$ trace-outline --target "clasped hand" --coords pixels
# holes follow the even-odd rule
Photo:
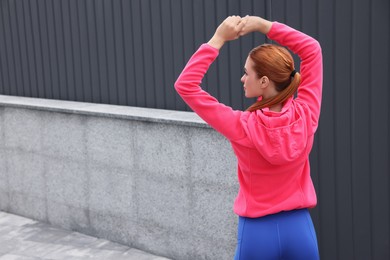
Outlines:
[[[245,35],[251,32],[258,31],[263,33],[267,33],[271,26],[270,22],[259,17],[253,16],[247,16],[243,17],[237,16],[229,16],[220,24],[216,30],[214,35],[209,42],[209,44],[218,49],[222,47],[225,42],[237,39],[241,36]]]

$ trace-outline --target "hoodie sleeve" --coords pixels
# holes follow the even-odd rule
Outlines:
[[[267,35],[272,40],[274,40],[280,44],[287,47],[299,56],[301,60],[300,70],[301,78],[301,82],[298,88],[298,95],[296,101],[306,104],[310,110],[312,124],[314,132],[317,129],[320,112],[322,92],[323,69],[322,64],[322,54],[320,44],[316,40],[309,36],[286,25],[277,22],[273,22],[271,29]]]
[[[207,44],[203,44],[192,56],[183,70],[175,83],[175,88],[178,93],[191,109],[195,112],[212,127],[230,140],[236,140],[245,136],[245,133],[240,123],[240,116],[243,112],[234,110],[230,107],[218,102],[217,100],[205,91],[201,89],[200,85],[203,78],[209,67],[219,54],[218,50]]]

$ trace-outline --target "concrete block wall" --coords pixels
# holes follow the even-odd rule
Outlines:
[[[231,210],[238,187],[236,177],[236,160],[228,142],[193,113],[151,109],[4,96],[0,96],[0,210],[47,222],[63,228],[107,239],[174,259],[232,259],[234,255],[237,217]]]

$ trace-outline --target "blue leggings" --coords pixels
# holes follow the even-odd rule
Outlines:
[[[258,218],[239,217],[238,230],[238,237],[235,260],[272,260],[281,259],[285,260],[289,259],[306,260],[318,260],[319,256],[316,236],[313,224],[309,213],[307,209],[301,209],[283,212]]]

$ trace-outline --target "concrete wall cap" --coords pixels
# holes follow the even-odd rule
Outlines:
[[[123,119],[128,119],[141,121],[145,121],[169,124],[184,125],[196,127],[209,128],[209,126],[197,115],[193,112],[177,111],[171,110],[147,108],[115,105],[90,103],[82,102],[47,99],[25,97],[0,95],[0,107],[13,107],[31,109],[43,111],[59,112],[63,113],[87,115],[91,116],[116,118]]]

